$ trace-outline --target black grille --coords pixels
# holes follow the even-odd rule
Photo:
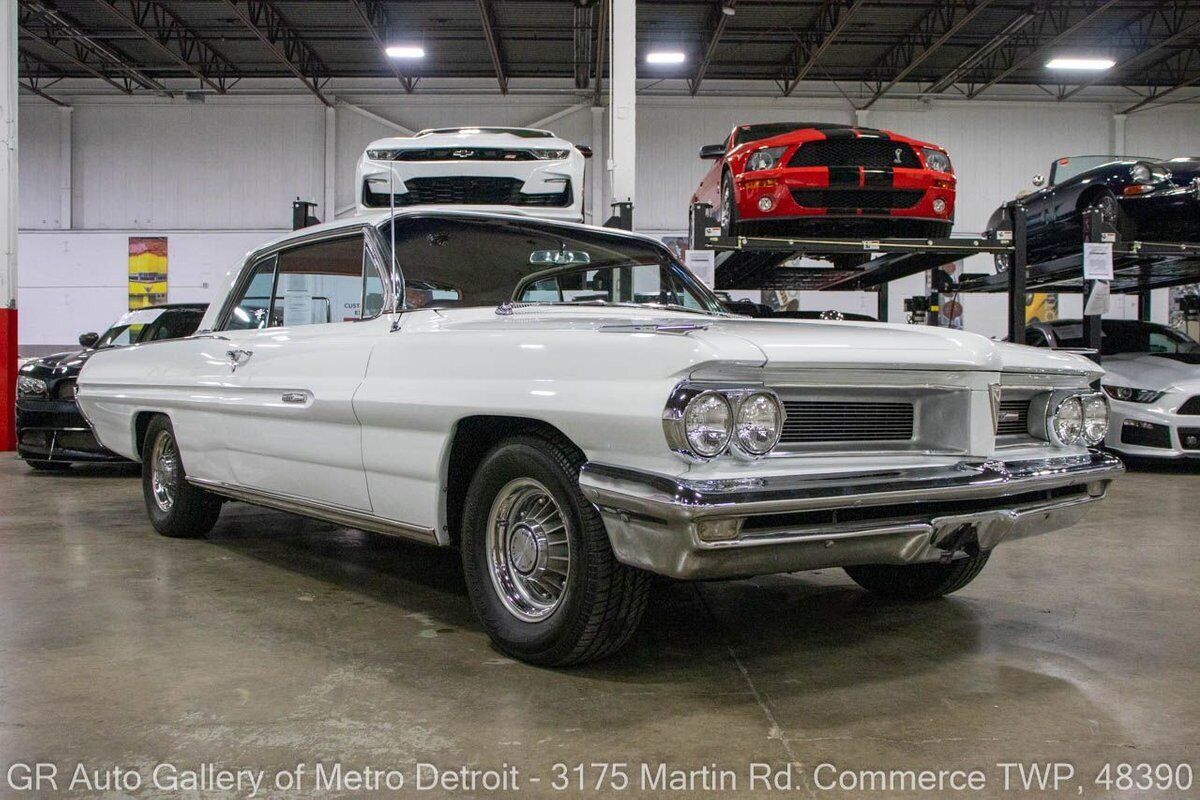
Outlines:
[[[399,161],[522,161],[537,160],[530,151],[499,148],[461,148],[436,148],[396,151],[392,160]]]
[[[520,191],[524,181],[513,178],[452,176],[454,177],[410,178],[405,181],[408,192],[395,195],[395,206],[451,204],[468,205],[509,205],[555,207],[569,206],[572,201],[572,191],[569,183],[560,193],[526,194]],[[368,207],[388,208],[388,194],[371,192],[369,184],[364,186],[364,202]]]
[[[1121,439],[1123,443],[1139,446],[1170,449],[1171,444],[1169,427],[1150,423],[1134,423],[1127,421],[1122,425]]]
[[[781,439],[783,443],[858,442],[863,441],[905,441],[912,439],[914,426],[914,409],[912,403],[898,402],[791,401],[785,401],[786,418]]]
[[[1178,413],[1182,415],[1200,415],[1200,395],[1197,395],[1190,398],[1179,408]]]
[[[999,408],[999,418],[996,431],[996,435],[1015,435],[1028,433],[1028,417],[1030,402],[1027,398],[1023,400],[1001,400]]]
[[[832,166],[897,167],[920,168],[920,163],[910,145],[883,139],[865,138],[839,138],[814,141],[801,145],[789,161],[790,167],[819,166]]]
[[[801,189],[792,191],[793,198],[801,206],[820,208],[890,209],[909,208],[917,204],[923,196],[923,190],[893,190],[873,188],[840,188],[838,189]]]
[[[1200,451],[1200,428],[1180,428],[1178,431],[1182,449],[1187,450],[1195,450]]]

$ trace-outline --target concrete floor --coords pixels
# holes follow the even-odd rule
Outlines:
[[[553,791],[554,763],[628,762],[633,773],[627,796],[642,796],[641,764],[734,769],[739,792],[750,797],[749,763],[799,764],[794,796],[818,796],[810,770],[825,761],[844,769],[980,769],[987,775],[982,797],[1003,795],[1003,762],[1071,761],[1078,774],[1060,794],[1097,796],[1092,780],[1105,762],[1188,762],[1200,773],[1200,468],[1130,472],[1086,522],[1073,530],[1000,548],[978,581],[948,600],[924,604],[887,603],[862,593],[839,570],[716,584],[662,586],[632,647],[611,661],[565,671],[536,670],[494,652],[470,613],[456,555],[232,503],[207,540],[179,541],[157,537],[145,519],[139,483],[128,470],[78,468],[65,475],[37,474],[8,457],[0,461],[0,796],[12,796],[4,774],[12,762],[46,760],[57,763],[61,790],[78,761],[97,771],[120,765],[144,776],[135,796],[164,795],[150,780],[160,761],[183,771],[207,763],[275,772],[307,763],[303,791],[310,793],[316,763],[401,770],[412,784],[418,761],[445,768],[517,766],[521,796],[571,796]],[[690,797],[713,796],[698,773]],[[938,796],[947,793],[892,791],[875,797]],[[344,786],[344,796],[371,796]]]

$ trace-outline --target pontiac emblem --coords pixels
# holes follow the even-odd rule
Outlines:
[[[993,428],[997,429],[1000,419],[1000,406],[1002,389],[1000,384],[989,384],[989,394],[991,413],[993,421]]]

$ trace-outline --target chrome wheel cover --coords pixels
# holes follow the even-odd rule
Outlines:
[[[720,212],[720,222],[724,231],[731,232],[733,193],[731,184],[727,181],[722,184]]]
[[[995,268],[998,273],[1004,273],[1008,271],[1011,261],[1011,256],[1007,253],[996,253],[994,257]]]
[[[488,516],[485,545],[489,572],[493,585],[506,610],[524,622],[539,622],[550,616],[562,603],[570,576],[571,552],[565,515],[547,487],[532,478],[518,478],[509,482],[497,493]]]
[[[177,448],[172,435],[164,430],[158,433],[155,439],[150,460],[152,494],[156,505],[162,512],[169,512],[174,505],[176,494],[176,488],[180,472],[180,461]]]
[[[1101,197],[1098,205],[1101,212],[1101,217],[1105,224],[1110,226],[1115,227],[1117,222],[1119,205],[1117,199],[1113,196],[1109,195],[1105,195]]]

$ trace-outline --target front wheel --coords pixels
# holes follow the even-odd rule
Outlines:
[[[650,575],[617,562],[599,515],[578,490],[578,473],[583,460],[577,450],[559,439],[522,434],[502,441],[486,456],[472,480],[464,509],[461,548],[467,587],[475,613],[498,648],[517,659],[541,665],[562,666],[602,658],[621,648],[635,631],[645,607]]]
[[[961,589],[973,580],[987,563],[991,552],[981,552],[977,554],[946,563],[927,563],[904,565],[869,565],[845,567],[845,571],[854,581],[867,590],[882,595],[917,600],[928,600],[937,598]]]
[[[725,173],[722,178],[721,191],[721,204],[719,213],[722,236],[727,237],[733,237],[737,235],[739,227],[737,216],[737,203],[732,178],[729,173]]]
[[[159,534],[175,538],[192,538],[204,536],[216,523],[221,507],[220,498],[188,482],[180,452],[170,420],[164,416],[157,416],[149,423],[142,449],[142,476],[144,499],[152,525]]]

